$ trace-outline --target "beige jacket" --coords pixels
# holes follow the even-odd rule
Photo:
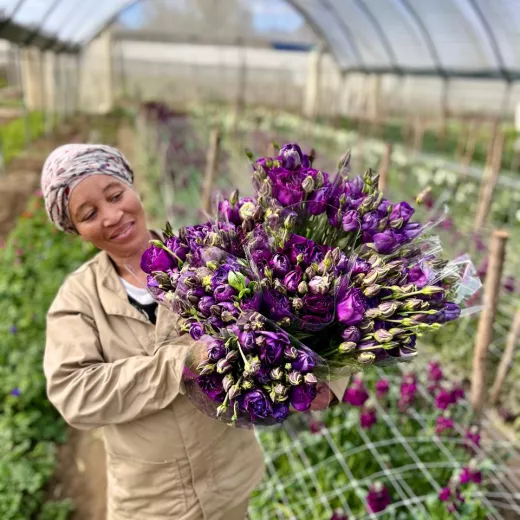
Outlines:
[[[155,327],[129,303],[125,291],[107,254],[103,251],[67,278],[49,310],[44,365],[49,398],[70,425],[80,429],[103,427],[108,460],[108,519],[113,520],[235,520],[233,510],[240,510],[251,492],[262,479],[264,472],[263,456],[252,431],[232,428],[207,417],[195,409],[185,396],[181,380],[184,355],[188,346],[186,339],[172,338],[174,319],[168,310],[160,306]]]

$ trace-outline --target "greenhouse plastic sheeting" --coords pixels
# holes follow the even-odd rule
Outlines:
[[[342,71],[351,71],[469,77],[494,77],[509,80],[520,80],[520,0],[285,0],[299,12],[327,45]],[[86,44],[114,20],[120,11],[136,2],[131,0],[92,0],[80,2],[76,0],[0,0],[0,37],[61,50],[75,50]],[[15,39],[13,34],[24,35]]]

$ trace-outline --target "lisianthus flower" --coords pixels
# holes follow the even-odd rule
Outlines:
[[[391,500],[389,490],[385,486],[378,482],[377,482],[370,486],[368,494],[366,498],[367,502],[367,507],[370,512],[374,513],[378,513],[385,510],[391,503]]]

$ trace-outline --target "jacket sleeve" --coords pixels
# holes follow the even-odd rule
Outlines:
[[[181,381],[187,344],[185,339],[176,338],[167,344],[157,348],[153,356],[135,356],[110,363],[104,362],[97,329],[91,314],[90,307],[76,292],[62,288],[47,316],[46,346],[44,357],[44,370],[47,381],[47,391],[49,399],[70,425],[76,428],[85,430],[111,424],[123,423],[134,420],[165,408],[183,391]]]

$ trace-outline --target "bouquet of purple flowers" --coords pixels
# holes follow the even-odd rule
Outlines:
[[[148,287],[157,300],[179,315],[179,334],[189,334],[195,342],[186,360],[184,382],[188,396],[201,411],[236,426],[284,422],[291,408],[307,412],[315,398],[317,383],[346,376],[372,365],[385,365],[411,361],[416,354],[416,339],[473,310],[463,307],[465,301],[481,287],[472,264],[466,256],[449,262],[441,257],[442,247],[438,238],[432,235],[433,222],[426,225],[413,221],[414,208],[407,202],[392,203],[377,189],[378,177],[370,169],[362,176],[349,177],[349,154],[342,158],[334,177],[313,167],[313,160],[294,143],[279,148],[277,157],[254,160],[250,153],[255,198],[240,198],[236,191],[218,203],[217,219],[201,225],[183,227],[176,236],[168,223],[161,240],[154,241],[142,257],[141,268],[148,273]]]

